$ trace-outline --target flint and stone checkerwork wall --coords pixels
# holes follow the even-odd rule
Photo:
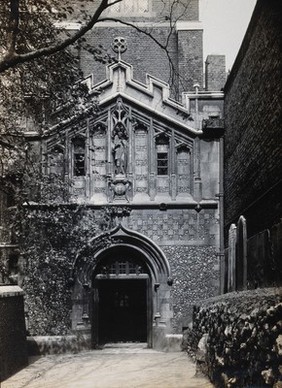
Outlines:
[[[135,230],[149,237],[160,246],[167,245],[215,245],[218,237],[217,223],[218,223],[217,215],[215,209],[203,209],[198,213],[193,209],[169,209],[164,211],[153,209],[146,209],[144,210],[133,210],[128,221],[128,227],[133,230]]]
[[[208,298],[212,295],[217,295],[219,290],[219,265],[216,247],[218,239],[218,211],[215,209],[202,209],[199,213],[192,209],[169,209],[165,211],[161,211],[156,209],[147,209],[143,210],[132,210],[131,214],[128,220],[128,227],[150,237],[153,241],[159,245],[164,252],[171,266],[173,281],[172,289],[173,309],[173,313],[172,325],[175,332],[181,332],[182,328],[187,326],[191,319],[192,305],[197,300]]]

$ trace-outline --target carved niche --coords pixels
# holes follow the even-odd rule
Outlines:
[[[129,122],[129,112],[127,107],[123,103],[122,99],[118,97],[116,105],[111,112],[112,130],[111,136],[112,146],[112,175],[109,182],[110,196],[110,200],[124,200],[129,201],[128,196],[128,191],[131,187],[131,183],[127,177],[129,149],[129,132],[128,128]]]
[[[185,194],[190,193],[191,189],[191,152],[188,146],[183,144],[178,147],[177,148],[176,152],[177,166],[177,190],[178,194],[182,195]]]
[[[107,137],[106,139],[107,132],[107,128],[105,123],[101,121],[97,121],[94,125],[91,130],[90,149],[90,166],[91,176],[93,183],[93,193],[99,193],[106,194],[107,184],[107,169],[106,165],[107,155]]]
[[[124,105],[121,98],[118,98],[117,101],[116,106],[112,112],[112,121],[113,125],[112,134],[112,148],[113,158],[114,176],[120,176],[118,175],[126,176],[127,171],[128,159],[128,109]]]

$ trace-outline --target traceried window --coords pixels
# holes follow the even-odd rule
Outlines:
[[[118,276],[116,277],[123,276],[132,276],[130,275],[136,276],[147,274],[147,270],[143,263],[142,263],[138,260],[129,260],[125,258],[124,259],[120,258],[121,259],[114,260],[112,259],[103,265],[99,266],[97,269],[97,273],[101,276],[111,276],[113,277]]]
[[[157,175],[168,175],[168,152],[157,152]]]
[[[164,137],[161,137],[157,139],[156,144],[157,164],[157,175],[168,175],[169,173],[169,146],[168,139]]]
[[[74,176],[84,176],[86,171],[85,166],[85,140],[81,138],[77,138],[73,140],[73,172]]]

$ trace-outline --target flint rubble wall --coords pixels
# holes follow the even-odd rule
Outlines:
[[[183,348],[196,359],[198,370],[208,375],[216,387],[244,387],[248,386],[271,387],[279,387],[281,383],[281,368],[279,371],[279,358],[282,354],[282,288],[270,288],[268,289],[259,289],[250,291],[234,292],[200,302],[194,306],[192,328],[186,330],[184,334]]]

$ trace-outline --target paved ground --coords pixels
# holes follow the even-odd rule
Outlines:
[[[185,352],[169,353],[159,352],[151,349],[147,349],[140,344],[134,347],[112,347],[108,346],[101,350],[95,350],[77,354],[55,355],[37,358],[32,359],[30,365],[1,384],[1,388],[22,388],[26,387],[35,388],[156,388],[210,388],[214,386],[202,377],[195,377],[195,366]]]

